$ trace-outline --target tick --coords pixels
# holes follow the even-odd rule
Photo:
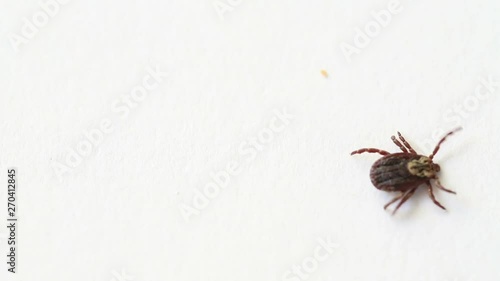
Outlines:
[[[372,183],[377,189],[390,192],[400,192],[400,194],[384,206],[385,209],[399,200],[399,203],[393,211],[393,214],[413,195],[418,187],[425,184],[428,190],[429,196],[436,205],[445,210],[447,209],[440,203],[436,199],[433,192],[433,187],[431,179],[438,188],[449,193],[457,193],[442,186],[437,175],[440,170],[440,166],[432,161],[434,157],[447,137],[462,129],[463,128],[457,128],[444,136],[438,143],[430,156],[419,155],[398,131],[399,140],[394,136],[391,137],[392,141],[401,149],[402,153],[390,153],[386,151],[374,148],[363,148],[352,152],[351,155],[366,153],[377,153],[383,156],[373,164],[370,170],[370,178]]]

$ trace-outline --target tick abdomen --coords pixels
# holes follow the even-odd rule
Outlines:
[[[419,159],[423,156],[413,154],[403,153],[395,153],[382,157],[373,164],[370,171],[370,177],[371,181],[376,188],[386,191],[405,191],[423,183],[428,179],[413,175],[408,168],[408,163]]]

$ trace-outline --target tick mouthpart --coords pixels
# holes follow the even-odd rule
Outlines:
[[[440,166],[437,164],[433,163],[433,168],[435,172],[440,172]]]

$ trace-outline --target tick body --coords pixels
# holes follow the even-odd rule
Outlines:
[[[352,152],[351,155],[365,153],[377,153],[383,156],[372,165],[370,172],[370,178],[373,185],[380,190],[392,192],[400,192],[400,195],[396,197],[384,206],[385,209],[392,204],[398,201],[400,201],[394,210],[393,214],[412,196],[418,187],[425,184],[428,190],[429,196],[436,205],[443,209],[446,209],[434,198],[432,180],[437,188],[450,193],[457,194],[456,193],[443,187],[440,183],[437,175],[440,170],[440,166],[432,161],[440,147],[447,137],[462,129],[457,128],[444,136],[438,143],[430,156],[419,155],[415,151],[402,135],[398,132],[399,139],[392,135],[393,142],[403,151],[399,153],[390,153],[386,151],[374,148],[364,148]]]

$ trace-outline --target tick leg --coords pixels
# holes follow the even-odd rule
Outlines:
[[[433,191],[431,183],[428,181],[427,180],[426,184],[428,187],[428,192],[430,197],[435,204],[444,210],[446,210],[446,208],[437,201],[433,193]]]
[[[405,193],[404,197],[401,200],[394,210],[392,214],[394,215],[399,208],[413,195],[417,188],[416,186],[415,188],[411,189]]]
[[[428,157],[432,160],[433,158],[439,150],[441,145],[446,139],[448,137],[456,132],[461,130],[462,128],[463,127],[459,127],[455,129],[447,134],[439,141],[431,155]]]
[[[395,136],[391,136],[392,141],[405,153],[408,153],[408,150],[397,140]]]
[[[435,182],[437,187],[442,190],[453,194],[456,194],[456,192],[445,188],[445,187],[442,186],[439,180],[436,180]]]
[[[392,204],[402,198],[407,193],[401,193],[401,194],[393,199],[384,206],[384,210]]]
[[[398,134],[398,135],[400,139],[407,148],[409,149],[410,153],[414,154],[418,154],[416,152],[406,140],[399,131]]]
[[[352,152],[351,155],[359,154],[364,153],[378,153],[384,156],[390,154],[389,152],[374,148],[362,148],[364,149],[359,149],[355,151]]]

